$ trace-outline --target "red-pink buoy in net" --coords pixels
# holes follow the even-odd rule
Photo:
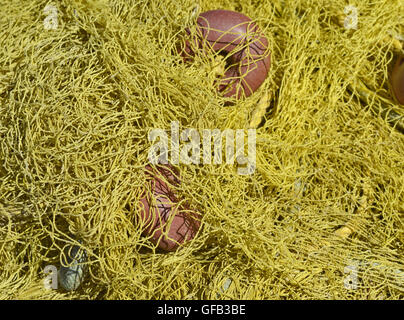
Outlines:
[[[144,228],[143,235],[150,237],[150,240],[161,249],[168,251],[174,251],[181,245],[195,237],[200,226],[201,216],[198,212],[190,209],[186,203],[180,202],[173,191],[173,187],[179,186],[180,182],[179,176],[172,166],[168,165],[161,165],[154,167],[147,165],[145,169],[146,175],[146,190],[140,200],[140,217]]]
[[[391,79],[393,91],[395,96],[399,103],[404,105],[404,57],[399,57],[397,60],[392,72]]]
[[[184,49],[182,55],[186,61],[195,54],[195,47],[205,53],[211,50],[219,54],[229,55],[227,62],[230,65],[225,72],[224,76],[219,80],[218,90],[226,97],[235,97],[239,99],[243,94],[247,97],[257,90],[266,78],[270,68],[271,58],[268,48],[268,40],[262,33],[259,28],[249,17],[237,12],[226,10],[212,10],[200,14],[197,20],[197,29],[196,34],[191,41],[186,40]]]

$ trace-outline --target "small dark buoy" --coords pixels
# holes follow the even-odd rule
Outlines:
[[[62,265],[59,271],[58,279],[60,284],[65,290],[70,291],[76,290],[80,285],[84,279],[86,268],[85,262],[87,261],[87,256],[86,252],[77,245],[68,245],[64,251],[64,255],[62,255]]]

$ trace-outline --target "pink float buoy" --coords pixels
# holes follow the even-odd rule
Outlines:
[[[236,97],[238,100],[243,94],[247,97],[257,90],[266,78],[270,69],[271,61],[271,56],[268,50],[268,40],[262,33],[257,25],[248,17],[238,12],[226,10],[212,10],[200,14],[197,20],[197,32],[193,39],[185,41],[185,46],[181,53],[185,61],[190,60],[195,54],[195,48],[199,49],[206,54],[209,50],[229,56],[227,61],[230,66],[226,70],[224,76],[218,80],[219,84],[218,91],[223,93],[224,97]],[[189,29],[185,30],[190,33]]]
[[[146,190],[143,194],[140,200],[140,217],[144,228],[143,235],[150,237],[150,240],[161,249],[168,251],[175,251],[180,246],[186,242],[193,239],[199,230],[201,217],[199,213],[190,209],[186,203],[180,202],[172,189],[180,184],[180,179],[178,173],[169,165],[161,165],[154,167],[147,165],[145,169],[146,173]]]
[[[401,58],[398,58],[392,72],[391,79],[392,86],[394,94],[396,98],[399,103],[404,105],[404,57],[399,57]]]

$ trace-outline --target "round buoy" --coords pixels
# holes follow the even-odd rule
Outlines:
[[[142,223],[144,235],[150,237],[150,240],[160,248],[166,251],[173,251],[186,242],[194,238],[200,226],[201,215],[195,211],[190,209],[186,203],[180,202],[172,189],[180,184],[180,179],[178,173],[169,165],[152,167],[149,164],[146,168],[146,189],[140,201],[140,216]]]
[[[271,56],[268,50],[268,40],[262,33],[257,25],[249,17],[237,12],[226,10],[212,10],[200,14],[197,20],[197,24],[196,33],[191,40],[186,40],[182,53],[183,58],[187,60],[195,55],[197,49],[205,53],[212,51],[222,55],[226,55],[228,66],[223,77],[219,81],[218,91],[223,93],[224,97],[234,97],[239,98],[244,95],[247,97],[257,90],[266,78],[270,68],[271,60]],[[190,34],[189,28],[187,30],[188,34]]]

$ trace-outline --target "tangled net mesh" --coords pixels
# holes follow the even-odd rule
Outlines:
[[[389,79],[394,58],[403,53],[399,35],[404,35],[404,4],[403,0],[350,1],[340,0],[180,1],[61,1],[53,3],[58,13],[58,28],[47,30],[44,26],[46,1],[1,1],[0,40],[0,299],[404,299],[404,161],[403,108],[393,99]],[[148,132],[155,127],[169,130],[171,121],[178,121],[180,128],[256,129],[256,169],[253,175],[238,175],[236,165],[177,165],[183,180],[177,192],[203,215],[202,226],[196,238],[177,252],[163,253],[154,247],[137,224],[137,204],[143,192],[145,177],[144,169],[152,143],[148,139]],[[190,63],[184,63],[175,49],[187,28],[194,25],[199,12],[220,8],[238,11],[252,18],[268,38],[273,62],[268,77],[256,93],[229,106],[215,88],[218,62],[214,55],[199,55]],[[72,292],[44,288],[45,266],[60,266],[63,249],[72,244],[80,245],[88,254],[88,272],[80,288]],[[357,29],[344,28],[347,5],[356,6],[358,13]]]

